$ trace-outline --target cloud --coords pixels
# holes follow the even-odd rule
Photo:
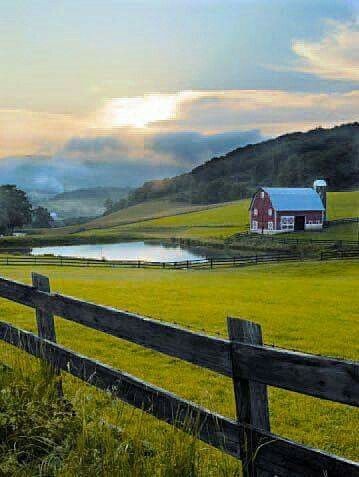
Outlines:
[[[67,144],[66,156],[77,155],[76,146],[82,138],[116,137],[123,142],[110,145],[107,140],[97,139],[89,144],[87,151],[81,143],[81,153],[100,156],[112,152],[99,149],[106,147],[116,149],[116,153],[125,153],[130,157],[138,158],[137,149],[144,147],[144,143],[149,137],[162,132],[192,131],[202,134],[213,134],[260,129],[264,135],[274,135],[296,130],[306,130],[320,125],[329,126],[342,122],[354,121],[357,117],[358,106],[358,92],[321,94],[315,93],[289,92],[280,90],[199,90],[166,94],[146,95],[134,98],[115,98],[108,101],[96,111],[84,117],[79,116],[20,110],[0,110],[0,157],[30,154],[55,154]],[[75,143],[70,142],[72,138],[77,138]],[[119,150],[127,146],[127,151]]]
[[[86,119],[75,117],[71,115],[32,111],[17,109],[0,109],[0,156],[11,155],[49,153],[53,152],[67,139],[86,130],[89,126]]]
[[[318,42],[311,42],[300,40],[293,41],[292,49],[299,58],[297,64],[291,69],[295,71],[309,73],[325,79],[347,81],[359,81],[359,27],[358,23],[341,23],[328,21],[328,30],[324,37]]]
[[[258,131],[239,132],[232,132],[214,135],[206,135],[190,131],[186,132],[173,132],[150,135],[143,142],[131,142],[133,137],[126,135],[122,136],[80,137],[71,138],[57,153],[51,156],[10,157],[0,160],[0,173],[1,183],[15,183],[29,191],[38,190],[48,193],[57,193],[65,190],[83,187],[110,186],[137,186],[149,179],[169,177],[186,171],[211,157],[215,154],[223,154],[238,146],[253,142],[259,141],[261,137]]]
[[[147,116],[145,121],[119,126],[117,122],[108,122],[108,116],[104,112],[110,104],[125,104],[118,101],[110,102],[86,117],[81,118],[73,116],[16,110],[0,110],[0,154],[7,157],[0,158],[0,182],[14,182],[26,188],[46,189],[53,192],[81,187],[93,187],[99,185],[140,185],[144,180],[166,177],[184,172],[216,155],[221,155],[248,143],[258,142],[263,138],[294,131],[304,131],[318,126],[329,127],[339,123],[356,121],[359,107],[359,90],[343,93],[296,93],[277,90],[200,90],[179,92],[169,95],[156,94],[156,104],[166,104],[170,95],[175,106],[175,113],[169,117],[160,111]],[[146,106],[143,110],[138,97],[135,102],[137,111],[147,111],[148,99],[145,94],[143,101]],[[129,119],[134,111],[131,107],[126,114]],[[147,121],[146,126],[137,126]]]
[[[181,104],[192,100],[197,97],[198,92],[192,91],[182,91],[172,94],[146,94],[136,97],[114,98],[107,101],[104,107],[99,113],[97,118],[100,127],[126,127],[143,128],[153,123],[160,121],[174,119],[177,115]]]
[[[276,90],[229,90],[227,91],[199,91],[196,98],[183,104],[180,112],[176,119],[160,123],[157,127],[161,126],[162,130],[192,130],[208,134],[213,134],[235,130],[248,130],[259,129],[262,134],[272,136],[299,130],[304,131],[318,126],[329,127],[342,122],[351,122],[356,120],[359,107],[359,92],[355,90],[347,93],[299,93]]]
[[[102,136],[98,137],[94,137],[90,138],[86,137],[75,137],[70,139],[64,146],[58,154],[67,156],[67,157],[83,155],[93,159],[100,158],[103,156],[110,155],[110,156],[128,153],[128,146],[117,138],[112,136]]]
[[[215,155],[222,155],[238,147],[251,143],[256,143],[263,139],[259,130],[254,130],[250,131],[233,131],[215,134],[203,134],[193,131],[185,131],[171,132],[155,134],[146,141],[146,145],[150,152],[156,155],[163,155],[171,158],[179,164],[190,168],[201,163]]]

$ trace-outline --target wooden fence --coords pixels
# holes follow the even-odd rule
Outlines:
[[[335,258],[339,259],[359,257],[359,248],[353,248],[349,250],[334,250],[327,252],[309,256],[305,256],[299,253],[292,253],[280,252],[263,255],[259,254],[247,256],[221,257],[215,257],[193,260],[165,262],[155,262],[139,260],[113,260],[93,259],[47,256],[12,256],[0,257],[0,266],[55,266],[78,267],[137,268],[145,268],[174,270],[189,269],[211,269],[225,267],[238,267],[268,263],[296,261],[310,259],[318,259],[323,260]]]
[[[321,260],[342,259],[346,259],[359,258],[359,248],[357,249],[335,250],[323,251],[321,252],[320,257]]]
[[[191,432],[195,429],[196,437],[232,456],[241,460],[245,477],[303,477],[325,476],[330,477],[359,477],[359,464],[275,435],[270,430],[267,391],[267,385],[353,406],[359,406],[359,367],[358,363],[286,350],[263,345],[260,325],[243,320],[228,318],[229,340],[204,335],[173,325],[112,308],[101,306],[56,293],[50,293],[49,279],[33,273],[33,287],[0,277],[0,297],[36,309],[39,336],[17,328],[7,322],[0,322],[0,339],[46,361],[57,374],[62,370],[98,388],[108,390],[117,398],[174,426]],[[208,369],[232,379],[236,404],[237,420],[233,420],[210,411],[126,373],[79,354],[56,343],[54,315]],[[187,427],[190,421],[193,425],[192,431]]]
[[[358,223],[359,221],[359,217],[351,217],[349,218],[343,218],[326,221],[324,222],[324,226],[327,227],[331,227],[329,226],[335,225],[349,223]]]
[[[359,247],[359,240],[345,240],[337,239],[339,240],[327,239],[299,238],[285,236],[284,238],[281,234],[273,235],[259,234],[244,232],[235,234],[231,237],[240,240],[243,238],[247,239],[256,240],[270,241],[283,244],[292,245],[306,245],[310,244],[314,245],[332,247],[336,247],[340,248],[347,247]]]
[[[133,260],[116,260],[94,259],[65,257],[47,256],[12,256],[0,257],[0,266],[21,266],[25,265],[30,266],[38,265],[47,266],[51,265],[62,266],[91,267],[89,266],[100,267],[107,267],[114,268],[118,267],[139,268],[181,269],[196,268],[194,269],[224,267],[249,265],[263,263],[299,260],[302,257],[297,253],[278,252],[264,255],[259,254],[247,256],[219,257],[210,257],[202,259],[163,262],[157,261]]]

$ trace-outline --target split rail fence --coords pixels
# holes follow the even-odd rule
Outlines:
[[[273,434],[270,430],[269,407],[267,395],[267,385],[276,387],[352,406],[359,406],[359,363],[286,350],[263,345],[261,328],[258,324],[234,318],[228,318],[229,340],[204,335],[173,325],[112,308],[101,306],[63,295],[50,292],[49,278],[33,273],[33,287],[0,277],[0,297],[35,309],[39,335],[22,330],[7,322],[0,322],[0,339],[22,350],[47,362],[57,374],[64,371],[97,388],[108,390],[117,398],[172,425],[187,431],[195,432],[195,437],[242,461],[244,477],[267,477],[271,476],[288,477],[325,477],[359,477],[358,463],[311,448]],[[236,421],[214,413],[165,390],[143,381],[131,375],[79,354],[56,343],[54,315],[188,362],[231,378],[233,382],[237,417]],[[189,421],[193,423],[192,431],[188,429]]]

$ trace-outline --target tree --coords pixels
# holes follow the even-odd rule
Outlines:
[[[1,201],[0,203],[0,235],[6,234],[8,227],[7,228],[8,220],[7,211],[2,207],[1,206]]]
[[[53,224],[53,219],[50,214],[48,210],[45,208],[40,206],[36,208],[35,208],[32,213],[32,225],[36,227],[51,227]]]
[[[0,208],[1,212],[0,217],[0,221],[1,227],[6,231],[12,232],[15,227],[22,227],[31,222],[31,211],[32,207],[25,192],[17,188],[16,185],[4,185],[0,187]]]

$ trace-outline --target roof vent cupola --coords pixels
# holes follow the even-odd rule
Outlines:
[[[326,196],[327,188],[327,182],[323,179],[318,179],[314,181],[313,186],[314,190],[317,192],[321,199],[323,204],[324,209],[324,220],[328,219],[327,218],[326,214],[327,210],[327,200]]]

